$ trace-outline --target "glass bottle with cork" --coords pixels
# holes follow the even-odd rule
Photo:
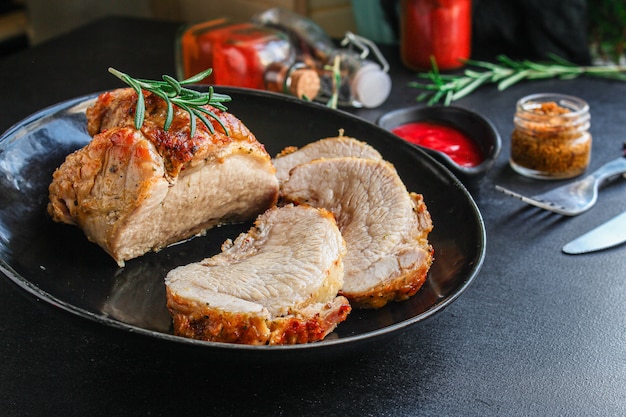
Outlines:
[[[318,73],[299,60],[288,35],[278,30],[248,22],[234,22],[228,19],[222,18],[186,27],[178,37],[177,48],[177,74],[182,79],[212,67],[213,73],[202,82],[208,84],[240,87],[284,93],[311,100],[315,99],[320,89],[320,81]]]
[[[272,8],[253,16],[252,21],[267,27],[275,28],[289,34],[300,56],[300,60],[316,67],[321,81],[319,101],[326,101],[337,91],[338,104],[346,106],[372,108],[381,105],[389,96],[391,89],[391,79],[388,73],[389,65],[375,44],[367,39],[348,32],[340,45],[336,45],[326,32],[313,21],[298,14],[281,8]],[[338,61],[339,86],[335,85],[336,77],[332,66]]]

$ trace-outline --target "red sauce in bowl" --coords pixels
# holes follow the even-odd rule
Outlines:
[[[479,165],[484,159],[483,153],[476,143],[466,135],[458,130],[452,127],[437,123],[429,122],[411,122],[392,129],[393,133],[411,143],[442,152],[449,156],[454,162],[463,167],[473,167]]]

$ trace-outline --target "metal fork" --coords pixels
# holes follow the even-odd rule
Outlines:
[[[544,193],[530,197],[518,193],[498,185],[495,186],[496,190],[500,191],[508,195],[518,198],[524,202],[540,208],[564,215],[569,216],[574,216],[582,213],[593,207],[597,200],[599,187],[605,182],[616,178],[626,172],[626,152],[625,155],[617,159],[610,161],[589,175],[575,182],[561,186]]]

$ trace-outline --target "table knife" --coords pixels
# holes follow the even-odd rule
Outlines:
[[[566,244],[562,249],[564,253],[571,254],[582,254],[609,248],[619,245],[626,242],[626,211],[610,220]]]

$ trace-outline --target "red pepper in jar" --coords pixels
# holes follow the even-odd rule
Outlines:
[[[196,24],[189,27],[179,36],[178,51],[178,73],[181,78],[187,78],[211,67],[214,71],[201,83],[218,85],[235,86],[285,93],[300,97],[305,96],[312,101],[317,95],[320,88],[319,76],[315,70],[298,61],[296,52],[290,41],[288,34],[276,29],[247,22],[233,22],[224,18]]]
[[[404,64],[411,69],[420,70],[431,68],[431,55],[435,60],[438,68],[442,70],[454,69],[464,66],[462,60],[470,58],[471,48],[471,12],[472,4],[471,0],[402,0],[401,6],[401,57]]]
[[[287,61],[292,53],[288,38],[279,32],[272,29],[254,25],[246,22],[234,23],[224,19],[220,19],[199,24],[186,31],[181,38],[182,50],[182,60],[184,67],[185,78],[212,67],[213,71],[204,81],[209,84],[230,85],[258,89],[264,89],[265,85],[264,76],[265,69],[270,62],[277,61]]]

